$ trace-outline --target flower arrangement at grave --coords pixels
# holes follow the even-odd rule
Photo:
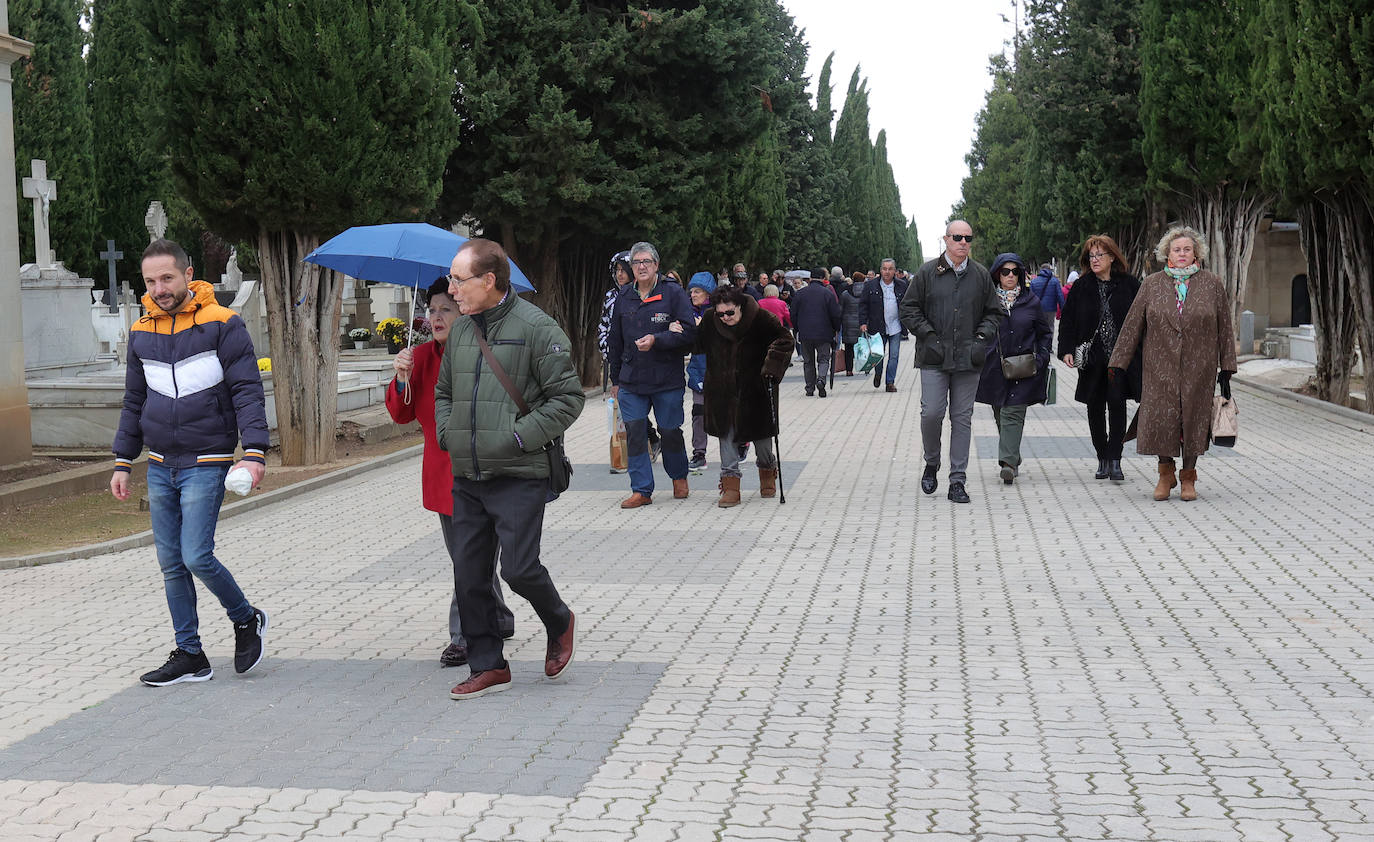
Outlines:
[[[417,316],[413,321],[411,327],[411,334],[413,338],[413,344],[421,344],[432,339],[432,327],[428,319],[422,316]]]
[[[349,338],[354,341],[359,342],[365,342],[370,340],[372,336],[371,332],[368,328],[362,327],[357,327],[349,330]]]
[[[408,332],[404,321],[398,318],[392,317],[383,320],[377,324],[377,333],[385,339],[389,346],[397,346],[406,343]]]
[[[270,357],[262,357],[257,360],[258,369],[260,373],[270,373],[272,370],[272,362]]]

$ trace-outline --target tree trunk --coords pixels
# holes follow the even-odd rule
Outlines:
[[[1223,279],[1232,310],[1232,324],[1238,328],[1248,293],[1248,272],[1258,223],[1272,202],[1271,194],[1253,190],[1247,183],[1219,185],[1207,190],[1196,190],[1190,197],[1191,201],[1185,211],[1184,220],[1205,235],[1210,254],[1206,265]],[[1243,354],[1254,353],[1252,349],[1240,349]]]
[[[1157,237],[1162,234],[1166,224],[1166,216],[1163,204],[1153,197],[1148,197],[1145,206],[1133,222],[1117,232],[1117,241],[1119,246],[1131,272],[1142,279],[1151,272],[1154,245]]]
[[[608,273],[608,259],[614,248],[581,240],[568,240],[563,245],[559,259],[567,320],[563,324],[573,344],[573,358],[582,383],[588,387],[603,383],[603,368],[597,334],[604,297],[611,284]]]
[[[337,413],[337,380],[342,293],[342,275],[301,260],[319,244],[319,238],[292,231],[260,231],[257,240],[260,266],[270,332],[275,403],[283,466],[313,465],[334,460]]]
[[[1343,406],[1347,404],[1356,333],[1350,284],[1342,260],[1343,248],[1335,211],[1321,199],[1314,199],[1300,205],[1297,210],[1302,248],[1306,256],[1309,294],[1312,306],[1317,352],[1316,372],[1314,385],[1319,398]]]
[[[1374,374],[1374,210],[1371,206],[1370,194],[1360,186],[1350,185],[1330,197],[1330,204],[1334,209],[1336,225],[1340,235],[1342,267],[1350,285],[1350,298],[1354,311],[1355,331],[1362,357],[1366,395]]]

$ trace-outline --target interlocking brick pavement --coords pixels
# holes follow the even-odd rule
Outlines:
[[[458,703],[445,692],[465,671],[440,669],[450,577],[433,515],[419,509],[418,461],[377,471],[223,523],[217,550],[272,621],[265,667],[246,678],[231,673],[232,631],[211,598],[203,602],[204,639],[218,676],[211,684],[144,689],[135,680],[172,646],[153,548],[0,573],[0,839],[175,840],[982,840],[1374,840],[1374,427],[1238,387],[1242,432],[1238,448],[1202,458],[1197,503],[1151,501],[1153,460],[1128,454],[1126,484],[1096,481],[1081,408],[1071,402],[1030,410],[1022,476],[1013,487],[998,481],[991,413],[979,406],[966,507],[920,493],[919,391],[905,366],[895,395],[874,390],[867,378],[839,378],[828,399],[805,398],[795,372],[785,383],[783,455],[788,505],[760,499],[747,471],[743,506],[715,508],[716,453],[688,499],[622,512],[628,478],[605,473],[604,412],[593,401],[567,439],[577,470],[572,491],[548,509],[543,555],[580,622],[579,656],[567,683],[547,684],[539,673],[545,639],[529,606],[512,595],[518,630],[508,649],[517,686],[507,694]],[[1072,395],[1073,372],[1061,369],[1060,395]]]

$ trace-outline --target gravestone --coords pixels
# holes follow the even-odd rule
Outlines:
[[[237,248],[231,248],[230,256],[225,271],[221,276],[220,286],[223,290],[234,292],[238,291],[244,280],[242,271],[237,262]]]
[[[33,45],[8,34],[7,0],[0,0],[0,220],[5,220],[0,225],[0,466],[28,460],[32,455],[30,414],[24,366],[23,296],[19,279],[19,245],[17,225],[13,221],[18,219],[13,129],[12,82],[12,63],[31,54]]]
[[[32,199],[34,204],[33,215],[34,219],[35,265],[41,268],[52,266],[57,263],[50,241],[50,215],[51,205],[57,198],[56,181],[47,178],[46,161],[35,159],[30,162],[32,176],[23,178],[22,185],[24,197]]]
[[[168,218],[161,201],[154,200],[150,204],[145,214],[145,227],[150,236],[150,243],[165,236],[168,225]]]
[[[341,324],[341,336],[346,336],[352,328],[363,327],[375,332],[375,324],[373,320],[371,292],[365,281],[345,276],[343,293],[344,297]]]
[[[117,261],[123,259],[124,253],[115,249],[115,244],[113,240],[107,240],[107,249],[100,253],[99,257],[107,262],[108,270],[108,294],[105,299],[109,306],[109,312],[117,314],[119,310],[116,274]]]
[[[33,198],[35,203],[33,226],[38,263],[24,265],[19,272],[23,314],[23,351],[25,375],[30,379],[64,374],[83,370],[103,353],[113,353],[113,344],[102,350],[92,321],[91,308],[105,305],[93,303],[91,291],[95,283],[65,268],[53,255],[48,228],[50,206],[57,196],[56,183],[46,177],[46,163],[35,159],[31,163],[33,176],[24,180],[25,194]]]
[[[264,296],[261,290],[261,283],[256,280],[246,280],[236,291],[235,296],[228,306],[240,315],[246,326],[256,354],[258,358],[270,356],[271,352]]]

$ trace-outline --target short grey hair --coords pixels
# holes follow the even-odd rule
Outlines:
[[[961,219],[950,219],[946,226],[945,236],[950,236],[950,230],[954,224],[961,223],[967,226],[972,230],[972,226],[967,220]]]
[[[839,280],[844,278],[844,273],[842,267],[838,266],[832,266],[830,270],[830,276],[832,280]]]
[[[632,260],[638,254],[646,253],[650,255],[655,263],[660,262],[659,254],[656,248],[651,244],[647,242],[637,242],[630,248],[630,256]]]
[[[887,257],[889,258],[883,258],[880,262],[880,267],[888,264],[892,264],[894,269],[896,268],[895,258]]]
[[[1155,246],[1154,255],[1160,263],[1167,265],[1170,246],[1175,240],[1186,237],[1192,241],[1197,262],[1201,265],[1207,263],[1208,253],[1207,244],[1201,233],[1189,225],[1172,225]]]
[[[764,287],[764,296],[770,298],[775,298],[779,296],[779,288],[774,284],[771,283]]]

